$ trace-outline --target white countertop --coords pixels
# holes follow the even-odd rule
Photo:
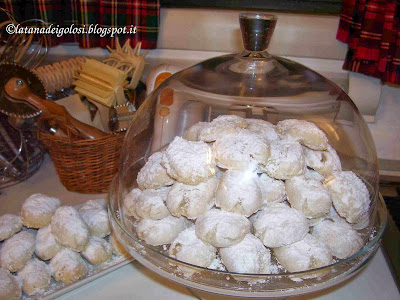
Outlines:
[[[186,287],[167,280],[140,265],[135,261],[113,272],[59,297],[59,299],[172,299],[197,299]],[[382,300],[391,299],[400,299],[400,294],[381,249],[377,253],[365,269],[351,279],[337,286],[318,293],[309,294],[305,296],[294,297],[293,299],[378,299]],[[63,204],[74,205],[90,199],[97,199],[106,195],[102,194],[98,195],[83,194],[68,192],[61,184],[51,161],[47,155],[42,165],[37,173],[25,182],[0,190],[0,214],[20,211],[21,204],[29,195],[39,192],[60,198]],[[196,291],[195,293],[201,298],[206,299],[228,299],[228,298]]]

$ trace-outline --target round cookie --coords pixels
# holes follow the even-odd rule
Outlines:
[[[261,135],[266,141],[270,143],[276,141],[281,139],[276,131],[276,126],[269,122],[261,119],[245,119],[245,120],[248,124],[249,125],[245,128],[248,130]]]
[[[15,272],[22,268],[31,258],[34,252],[35,248],[35,239],[34,235],[26,231],[23,231],[16,234],[4,242],[0,250],[0,264],[1,268],[9,270],[11,272]]]
[[[189,141],[198,141],[199,139],[199,131],[210,123],[206,122],[198,122],[186,130],[183,136],[183,138]]]
[[[286,141],[287,140],[282,140],[271,144],[270,147],[270,156],[267,161],[265,165],[259,165],[259,171],[267,173],[271,177],[277,179],[285,180],[290,178],[294,176],[299,176],[304,174],[306,168],[305,164],[305,160],[303,152],[302,147],[298,142]]]
[[[345,221],[337,218],[323,220],[323,221],[314,226],[312,234],[314,237],[324,242],[328,247],[333,255],[334,256],[340,259],[344,259],[354,254],[362,248],[364,243],[362,238],[357,231],[352,228],[352,226]]]
[[[332,197],[333,204],[338,214],[346,219],[350,223],[356,223],[362,220],[368,213],[370,202],[369,191],[363,182],[356,174],[351,171],[344,171],[334,174],[330,180],[326,185],[330,189]]]
[[[227,269],[231,272],[241,273],[256,274],[270,274],[270,270],[271,256],[269,249],[266,248],[261,241],[252,234],[248,233],[242,241],[237,244],[230,247],[224,248],[220,248],[219,251],[222,260]]]
[[[215,191],[218,184],[218,180],[215,176],[208,180],[197,185],[187,185],[180,183],[175,183],[171,188],[168,194],[166,202],[167,207],[171,214],[176,217],[186,216],[189,219],[195,219],[206,212],[208,210],[212,208],[215,202]]]
[[[166,169],[169,176],[179,182],[192,185],[196,185],[214,176],[216,171],[215,159],[210,146],[203,142],[197,142],[187,141],[180,137],[176,137],[169,145],[164,153],[162,164]]]
[[[262,241],[264,245],[271,248],[275,248],[290,244],[300,240],[308,233],[309,229],[307,219],[301,212],[282,203],[278,203],[269,206],[261,211],[257,216],[253,223],[253,227],[254,235]]]
[[[172,185],[174,181],[167,173],[166,169],[160,164],[164,155],[160,152],[154,152],[148,159],[145,165],[142,167],[137,176],[137,181],[138,185],[141,190],[150,189],[157,189],[165,186]]]
[[[250,230],[250,221],[245,216],[228,212],[218,209],[211,209],[197,219],[195,225],[195,229],[197,237],[207,244],[210,244],[216,247],[227,247],[232,246],[240,242]]]
[[[5,214],[1,216],[0,217],[0,241],[2,241],[9,238],[22,229],[23,224],[20,216],[15,215],[11,214]]]
[[[278,122],[276,129],[282,139],[299,142],[304,145],[314,150],[326,150],[328,145],[328,140],[324,132],[315,125],[314,123],[303,120],[292,119],[289,119]]]
[[[307,147],[303,147],[303,151],[305,156],[306,165],[311,168],[320,173],[326,177],[334,173],[342,171],[340,159],[335,150],[328,144],[327,150],[323,151],[312,150]]]
[[[169,244],[177,237],[179,233],[185,229],[191,224],[188,220],[183,217],[177,218],[170,215],[160,220],[143,219],[138,222],[137,227],[137,233],[139,237],[145,241],[148,245],[158,246],[162,245]]]
[[[205,126],[200,129],[198,133],[198,139],[202,141],[209,142],[213,142],[229,133],[234,133],[241,129],[247,127],[247,122],[242,118],[238,116],[234,115],[220,115]]]
[[[89,234],[99,237],[105,237],[111,233],[111,226],[109,222],[107,210],[96,200],[89,200],[80,207],[79,212],[80,215],[87,225],[89,229]]]
[[[64,249],[60,251],[57,255],[52,258],[49,265],[53,276],[56,281],[61,281],[66,283],[78,280],[87,273],[87,267],[84,261],[78,253],[68,248],[64,248]]]
[[[227,170],[221,178],[216,191],[216,206],[225,211],[244,215],[248,217],[260,209],[263,202],[261,190],[259,186],[258,177],[256,173],[244,172],[233,170]]]
[[[137,197],[136,204],[136,214],[141,218],[149,219],[158,220],[162,219],[170,215],[170,213],[165,203],[168,193],[170,190],[169,186],[164,188],[158,189],[145,190]]]
[[[143,192],[139,189],[137,188],[133,188],[123,199],[123,203],[124,213],[129,216],[133,216],[136,219],[140,219],[136,212],[136,202],[138,198],[138,196]]]
[[[286,200],[286,191],[285,184],[283,181],[274,179],[263,173],[259,177],[259,185],[261,190],[263,203],[262,202],[262,207],[265,207],[273,203],[277,203],[282,202]]]
[[[91,236],[90,239],[88,247],[82,252],[83,257],[87,259],[91,264],[97,265],[108,261],[111,259],[113,251],[112,250],[112,246],[105,240],[101,238],[95,236]]]
[[[63,246],[58,242],[57,241],[52,233],[51,229],[51,225],[42,228],[37,231],[36,238],[36,244],[35,253],[40,259],[44,260],[48,260],[54,257],[57,253],[63,249]]]
[[[22,279],[23,289],[24,293],[30,296],[38,294],[43,294],[48,288],[50,284],[51,280],[51,273],[50,269],[46,263],[37,259],[31,259],[18,273],[18,277]]]
[[[41,228],[46,226],[51,223],[51,219],[55,211],[61,204],[59,199],[42,194],[33,194],[25,200],[21,208],[21,218],[25,226],[29,228]]]
[[[303,239],[292,244],[278,248],[273,249],[275,255],[279,262],[287,271],[292,272],[298,272],[323,267],[328,265],[332,263],[332,255],[326,244],[309,234],[307,234]]]
[[[214,246],[205,243],[196,236],[195,229],[194,225],[182,231],[174,240],[171,244],[169,248],[169,256],[181,261],[198,266],[206,268],[209,267],[213,260],[216,258],[217,250]],[[184,266],[177,264],[178,268],[187,276],[189,276],[196,272],[196,269]]]
[[[329,191],[320,181],[313,179],[306,179],[305,176],[297,176],[285,181],[286,186],[286,190],[288,202],[290,203],[291,207],[296,209],[300,211],[308,218],[313,218],[313,219],[322,217],[328,214],[332,205],[332,201],[331,196]]]
[[[247,171],[245,170],[256,170],[259,163],[260,164],[265,164],[270,154],[269,147],[267,143],[262,136],[245,129],[242,129],[234,133],[226,134],[217,139],[213,146],[213,148],[218,166],[228,169]]]
[[[78,211],[74,208],[69,206],[62,206],[57,209],[54,214],[52,218],[51,225],[51,229],[53,234],[58,242],[63,245],[72,249],[79,252],[84,250],[87,246],[89,242],[89,231],[88,227],[84,221],[80,216]]]
[[[0,268],[0,299],[15,300],[19,300],[21,297],[22,292],[21,289],[20,285],[17,279],[11,274],[6,270]]]

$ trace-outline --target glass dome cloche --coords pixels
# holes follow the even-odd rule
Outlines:
[[[270,54],[266,51],[277,20],[272,14],[249,13],[238,16],[245,50],[238,54],[226,55],[210,59],[172,75],[148,96],[135,115],[122,147],[120,170],[111,185],[109,193],[109,212],[114,232],[122,244],[137,261],[164,277],[192,288],[223,295],[249,297],[282,297],[313,292],[338,284],[360,271],[378,250],[386,221],[386,208],[378,189],[378,166],[375,146],[367,125],[349,96],[334,83],[301,64]]]

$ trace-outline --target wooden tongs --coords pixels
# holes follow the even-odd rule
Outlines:
[[[55,103],[55,102],[44,99],[34,94],[29,88],[27,83],[22,78],[12,77],[7,83],[4,88],[4,96],[11,102],[27,104],[41,111],[41,113],[38,120],[42,128],[46,128],[45,123],[50,124],[50,126],[56,126],[67,136],[72,139],[93,139],[106,136],[106,134],[100,130],[84,123],[72,117],[64,107]]]

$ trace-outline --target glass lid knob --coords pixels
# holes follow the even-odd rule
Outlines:
[[[244,47],[247,51],[257,52],[265,50],[268,46],[272,36],[278,18],[274,15],[258,13],[243,13],[239,15],[239,17],[241,30]]]

